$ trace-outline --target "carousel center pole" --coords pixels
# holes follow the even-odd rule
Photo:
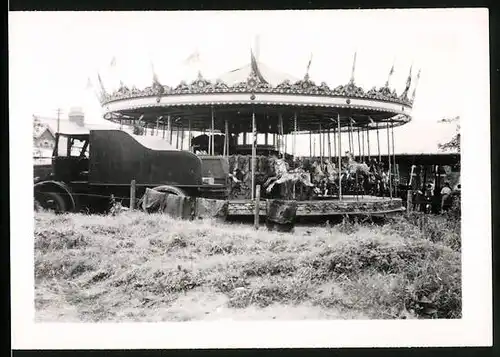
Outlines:
[[[387,125],[387,141],[388,157],[389,171],[388,169],[389,188],[390,197],[392,200],[392,188],[391,169],[391,161],[390,144],[389,139],[390,141],[389,130],[389,125]]]
[[[338,159],[338,164],[339,170],[338,168],[339,176],[339,200],[342,200],[342,183],[341,179],[342,173],[342,169],[341,162],[342,156],[341,151],[342,153],[341,138],[341,130],[340,115],[339,113],[337,117],[338,133],[338,154],[339,152]]]
[[[256,140],[257,142],[256,124],[255,111],[253,108],[252,115],[252,155],[251,176],[251,199],[254,200],[255,198],[255,185],[256,153]]]

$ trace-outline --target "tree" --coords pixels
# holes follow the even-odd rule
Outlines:
[[[460,118],[461,117],[458,116],[451,118],[444,118],[439,121],[441,123],[454,123],[456,126],[456,132],[453,136],[449,141],[444,143],[438,144],[438,148],[442,151],[452,151],[456,150],[459,154],[460,152]]]

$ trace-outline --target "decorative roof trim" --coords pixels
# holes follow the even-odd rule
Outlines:
[[[378,89],[374,87],[367,91],[353,83],[350,83],[331,88],[324,82],[319,85],[317,85],[307,77],[294,83],[286,80],[275,86],[270,85],[269,83],[260,81],[256,73],[252,72],[246,81],[230,86],[220,80],[213,82],[202,77],[201,75],[195,80],[189,84],[185,81],[181,81],[179,85],[175,87],[171,87],[163,85],[155,84],[144,89],[140,90],[135,87],[129,88],[125,86],[121,86],[118,90],[110,94],[104,92],[100,101],[103,106],[120,100],[148,97],[156,97],[159,103],[164,98],[197,94],[198,95],[202,94],[206,95],[213,94],[241,94],[239,93],[256,94],[283,94],[295,96],[306,96],[337,97],[367,99],[397,104],[412,107],[413,103],[404,92],[402,96],[398,96],[395,90],[391,90],[387,87],[383,87]]]
[[[259,92],[254,94],[255,98],[251,99],[251,94],[242,92],[239,93],[231,92],[195,94],[187,92],[183,94],[160,96],[148,96],[124,98],[111,101],[105,104],[104,107],[107,112],[115,112],[126,110],[153,107],[169,107],[192,106],[217,105],[243,105],[247,104],[272,105],[280,105],[314,107],[354,108],[401,114],[410,115],[412,109],[410,105],[370,98],[352,97],[346,97],[341,95],[331,96],[306,94],[268,93]]]

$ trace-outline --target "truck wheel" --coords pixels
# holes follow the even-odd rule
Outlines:
[[[162,186],[154,187],[153,189],[160,192],[163,192],[179,196],[183,197],[187,196],[187,195],[184,190],[181,189],[177,187],[165,185],[166,186]]]
[[[40,203],[43,208],[50,211],[54,211],[56,213],[63,213],[67,211],[67,205],[64,199],[60,194],[53,192],[46,192],[42,194],[44,196]]]

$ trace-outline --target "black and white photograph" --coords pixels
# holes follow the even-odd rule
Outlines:
[[[489,346],[492,341],[488,11],[484,9],[383,9],[379,10],[10,12],[9,17],[9,79],[12,301],[13,344],[33,348],[107,348]]]

